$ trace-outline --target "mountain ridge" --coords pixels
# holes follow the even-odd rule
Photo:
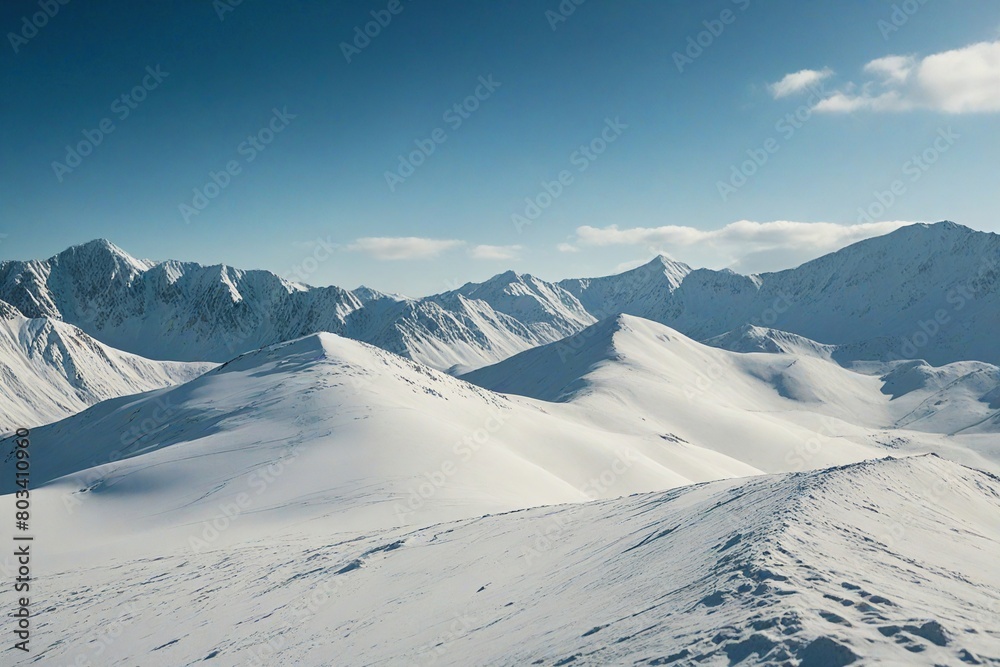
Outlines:
[[[264,270],[245,271],[224,265],[204,266],[192,262],[136,260],[109,241],[99,240],[73,247],[46,260],[0,262],[0,296],[27,316],[63,319],[110,346],[155,359],[224,361],[241,352],[322,330],[366,341],[440,369],[458,373],[494,363],[526,349],[558,340],[612,314],[624,313],[663,323],[697,340],[725,339],[748,325],[783,331],[805,338],[820,346],[849,346],[851,357],[868,360],[923,358],[935,365],[974,359],[1000,365],[1000,351],[988,334],[1000,305],[1000,236],[946,222],[905,226],[885,236],[866,239],[788,270],[746,276],[726,270],[695,269],[662,255],[621,275],[551,282],[511,271],[446,292],[413,300],[360,287],[357,293],[337,287],[314,287],[288,282]]]
[[[0,433],[23,427],[35,427],[65,418],[101,401],[124,395],[144,392],[187,381],[215,366],[210,362],[160,362],[150,360],[106,346],[72,325],[46,318],[27,319],[6,302],[0,301],[0,388],[5,397],[4,409],[0,417]]]

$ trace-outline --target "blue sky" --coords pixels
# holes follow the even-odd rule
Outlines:
[[[512,268],[550,279],[610,273],[664,252],[695,265],[752,271],[783,268],[906,221],[951,219],[979,230],[1000,231],[995,205],[1000,171],[1000,4],[931,0],[828,2],[737,0],[674,2],[524,1],[519,3],[399,0],[267,3],[260,0],[153,3],[3,2],[3,75],[0,258],[45,258],[74,243],[104,236],[139,257],[265,268],[313,284],[366,285],[416,295],[437,292]]]

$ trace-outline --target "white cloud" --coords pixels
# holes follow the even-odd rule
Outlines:
[[[847,92],[837,92],[815,104],[812,110],[819,112],[844,113],[864,109],[883,112],[896,111],[906,111],[914,108],[914,103],[898,91],[892,90],[877,95],[873,95],[866,91],[857,95]]]
[[[916,65],[916,59],[912,56],[887,56],[868,62],[863,69],[864,71],[871,74],[880,75],[886,83],[902,83],[906,81]]]
[[[351,251],[361,252],[379,260],[431,259],[438,256],[444,251],[464,245],[464,241],[447,239],[434,239],[415,237],[366,237],[357,239],[346,248]]]
[[[979,43],[960,49],[929,56],[922,61],[918,73],[921,85],[931,101],[944,111],[955,113],[982,111],[1000,111],[1000,41]]]
[[[580,249],[570,243],[565,242],[557,244],[556,248],[559,252],[566,253],[572,253],[579,252]]]
[[[814,106],[814,111],[837,113],[864,110],[880,112],[898,112],[921,108],[948,113],[980,113],[1000,111],[1000,41],[977,43],[961,48],[930,55],[920,59],[913,56],[892,55],[872,60],[863,67],[864,72],[878,78],[861,83],[860,87],[852,85],[830,95]]]
[[[788,221],[756,222],[742,219],[715,230],[706,230],[683,226],[641,227],[621,229],[616,225],[600,228],[585,226],[576,229],[576,243],[581,246],[600,247],[619,245],[644,246],[646,250],[653,249],[668,251],[690,264],[699,264],[715,268],[728,267],[750,272],[783,269],[870,237],[883,235],[910,223],[900,221],[845,225],[821,222],[811,223]]]
[[[703,243],[745,243],[771,246],[810,245],[817,247],[840,243],[849,243],[862,239],[887,233],[909,223],[901,222],[882,222],[846,225],[821,222],[812,223],[788,221],[756,222],[741,219],[716,230],[703,230],[684,226],[640,227],[621,230],[616,225],[600,228],[585,226],[576,229],[580,244],[593,246],[659,244],[688,246]]]
[[[833,71],[827,67],[822,70],[815,70],[805,69],[785,75],[780,81],[768,85],[768,88],[774,98],[782,98],[806,90],[822,81],[832,75]]]
[[[510,260],[517,259],[518,254],[522,247],[518,245],[503,246],[491,245],[477,245],[469,250],[469,254],[473,259],[482,260]]]

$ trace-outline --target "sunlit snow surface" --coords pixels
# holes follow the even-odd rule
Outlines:
[[[338,533],[332,525],[262,536],[239,546],[192,554],[176,542],[148,540],[145,557],[119,558],[115,553],[52,573],[37,584],[39,663],[69,665],[81,654],[103,665],[188,665],[211,657],[207,664],[416,665],[692,665],[997,664],[1000,660],[1000,573],[995,565],[1000,546],[1000,479],[932,456],[861,463],[835,469],[714,482],[665,492],[486,516],[426,527]]]

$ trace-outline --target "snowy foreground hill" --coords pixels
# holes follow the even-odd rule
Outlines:
[[[930,456],[878,460],[825,470],[713,482],[672,491],[492,515],[414,529],[400,528],[345,533],[298,525],[226,548],[192,552],[177,541],[145,537],[146,556],[129,558],[107,547],[100,558],[67,557],[39,582],[41,664],[208,665],[790,665],[830,667],[852,664],[931,665],[1000,664],[1000,574],[995,565],[1000,542],[1000,478]]]

